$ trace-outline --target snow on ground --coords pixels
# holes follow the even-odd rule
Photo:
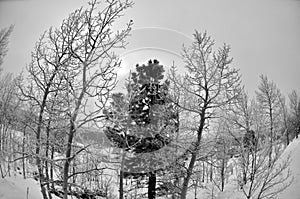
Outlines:
[[[283,192],[278,195],[278,199],[300,199],[300,154],[299,156],[300,148],[300,138],[293,140],[289,145],[282,154],[280,160],[285,160],[290,154],[291,161],[289,167],[291,172],[291,176],[293,176],[293,180],[291,185],[284,190]],[[209,199],[213,198],[218,199],[244,199],[245,197],[241,190],[239,190],[236,180],[236,171],[234,171],[232,175],[229,177],[228,182],[225,186],[225,192],[220,192],[215,188],[211,185],[207,184],[204,185],[208,188],[200,190],[197,194],[197,198]],[[187,194],[187,199],[195,199],[193,189]],[[236,161],[233,157],[229,163],[233,163]]]
[[[0,179],[0,199],[41,199],[42,195],[40,191],[39,183],[33,179],[32,178],[24,179],[21,175],[17,174],[15,176],[4,178],[6,179]]]
[[[33,179],[23,179],[22,175],[17,174],[15,175],[4,179],[0,179],[0,199],[41,199],[42,197],[39,186],[38,182]],[[282,159],[285,159],[290,153],[291,159],[290,168],[294,179],[291,185],[281,193],[278,197],[278,199],[300,199],[300,154],[299,156],[300,148],[300,138],[293,141],[286,149],[282,155]],[[243,194],[237,191],[237,187],[236,183],[229,183],[225,185],[225,191],[217,197],[213,194],[214,190],[209,190],[209,185],[207,190],[202,190],[197,193],[197,198],[212,198],[212,195],[218,199],[224,199],[228,198],[233,199],[240,199],[244,198]],[[194,199],[195,197],[193,192],[189,192],[187,199]],[[59,199],[54,196],[53,199]],[[233,182],[235,181],[229,180]]]
[[[282,155],[283,158],[287,157],[290,153],[291,159],[290,165],[289,167],[294,178],[292,184],[280,194],[278,195],[278,199],[300,199],[300,154],[299,156],[300,148],[300,138],[296,139],[286,148],[286,149]]]
[[[278,199],[300,199],[300,154],[299,156],[300,148],[300,138],[293,140],[289,145],[282,154],[280,159],[285,160],[290,154],[291,161],[289,167],[291,172],[291,176],[293,176],[293,180],[292,184],[288,187],[281,193],[278,195]],[[218,199],[241,199],[246,197],[241,193],[241,192],[237,190],[237,186],[236,183],[230,183],[226,185],[225,186],[225,192],[221,193],[217,198]]]

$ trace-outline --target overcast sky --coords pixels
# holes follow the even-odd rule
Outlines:
[[[144,58],[159,58],[164,64],[169,65],[174,60],[179,66],[178,56],[182,43],[188,43],[195,29],[201,32],[205,31],[215,39],[216,47],[226,43],[230,45],[232,49],[231,55],[234,59],[233,65],[241,70],[243,82],[251,95],[257,87],[260,74],[264,74],[276,83],[283,93],[287,93],[294,89],[300,92],[300,0],[205,0],[136,0],[134,7],[126,12],[118,24],[123,25],[131,19],[134,19],[134,29],[130,45],[123,55],[124,63],[133,62],[128,65],[138,61],[142,62]],[[10,38],[9,51],[3,65],[5,71],[19,73],[30,61],[30,53],[33,49],[35,43],[41,34],[51,26],[58,26],[64,18],[75,9],[87,2],[83,0],[21,0],[17,1],[9,0],[0,0],[0,28],[15,24],[15,29]]]

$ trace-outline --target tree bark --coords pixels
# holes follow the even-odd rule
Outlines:
[[[120,176],[119,181],[120,179],[119,184],[119,199],[123,199],[124,198],[123,183],[124,174],[121,168],[120,172]]]
[[[223,156],[222,160],[221,171],[221,191],[223,192],[224,191],[225,179],[225,159]]]
[[[25,166],[26,168],[25,161],[25,149],[26,133],[26,126],[23,131],[22,147],[22,165],[23,169],[22,167],[23,173],[23,178],[26,179],[26,170]]]
[[[49,199],[52,199],[52,196],[50,192],[49,175],[49,160],[48,162],[49,156],[49,147],[50,131],[50,126],[51,122],[50,118],[47,125],[46,134],[46,149],[45,154],[46,158],[45,163],[45,180],[47,184],[47,187]]]
[[[70,124],[71,124],[69,133],[68,138],[66,153],[65,159],[66,158],[64,165],[63,172],[63,193],[64,191],[63,199],[67,199],[68,193],[68,185],[69,169],[71,161],[71,157],[72,145],[73,140],[75,131],[75,125],[73,119],[71,119]]]
[[[41,107],[39,115],[37,131],[36,136],[36,148],[35,152],[36,158],[36,164],[38,168],[39,180],[42,194],[44,199],[48,199],[46,192],[46,190],[43,183],[44,176],[43,175],[43,168],[40,156],[41,137],[41,132],[43,120],[43,117],[44,109],[46,105],[46,101],[48,93],[48,90],[46,90]]]
[[[155,199],[156,193],[156,175],[155,171],[151,172],[150,172],[148,184],[148,199]]]
[[[200,125],[197,132],[197,142],[195,143],[195,147],[192,151],[192,155],[187,171],[187,173],[183,180],[182,190],[180,199],[186,199],[186,195],[187,195],[189,181],[192,175],[192,174],[197,157],[198,149],[199,148],[202,137],[202,133],[204,128],[205,122],[205,112],[206,108],[204,107],[202,111],[201,116]]]
[[[52,189],[55,189],[53,179],[54,170],[53,165],[53,161],[51,161],[50,166],[50,172],[51,186]],[[54,160],[54,156],[55,150],[54,144],[51,148],[51,160]]]
[[[269,154],[269,166],[270,168],[272,164],[272,160],[273,144],[273,111],[271,107],[269,109],[270,113],[269,111],[270,121],[270,147],[269,151],[270,149]]]

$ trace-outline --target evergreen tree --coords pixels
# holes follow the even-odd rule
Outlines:
[[[165,71],[162,65],[161,66],[157,60],[149,60],[148,65],[136,65],[136,72],[133,72],[130,77],[127,85],[128,99],[126,102],[125,95],[121,93],[117,93],[112,96],[113,100],[111,104],[111,109],[105,112],[109,119],[113,121],[113,125],[107,128],[105,132],[109,139],[118,147],[137,154],[142,153],[150,153],[158,150],[170,143],[170,128],[166,128],[169,126],[175,127],[174,123],[176,116],[172,111],[172,105],[168,99],[167,94],[168,96],[169,81],[165,80],[163,74]],[[155,198],[156,176],[157,171],[147,171],[143,173],[123,173],[127,177],[132,176],[136,177],[141,176],[149,176],[148,187],[148,198]],[[133,164],[140,164],[138,162]]]

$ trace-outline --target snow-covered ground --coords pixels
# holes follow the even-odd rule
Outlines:
[[[300,154],[299,156],[300,148],[300,138],[299,138],[297,139],[296,139],[291,143],[289,145],[285,150],[281,156],[280,160],[285,160],[290,154],[291,161],[289,167],[291,172],[291,176],[293,176],[293,180],[291,185],[278,195],[278,199],[300,199]],[[225,186],[225,192],[218,195],[217,199],[240,199],[245,198],[242,193],[237,190],[237,186],[236,183],[230,183],[226,185]]]
[[[3,179],[0,179],[0,199],[41,199],[42,197],[39,186],[38,182],[33,179],[25,179],[19,174]],[[300,199],[300,154],[299,156],[300,148],[300,139],[296,139],[288,146],[282,155],[283,159],[290,154],[291,158],[290,168],[294,179],[291,185],[280,194],[279,193],[278,199]],[[225,192],[219,194],[213,195],[218,199],[241,199],[245,197],[241,193],[237,192],[237,185],[233,183],[228,183],[225,187]],[[198,198],[212,198],[212,190],[200,190],[202,191],[196,194]],[[195,199],[194,193],[190,192],[188,195],[188,199]],[[53,199],[59,199],[54,196]]]
[[[283,158],[288,156],[290,153],[291,157],[291,162],[289,167],[294,178],[294,179],[291,185],[280,194],[279,193],[278,199],[300,199],[300,153],[299,155],[300,149],[300,138],[296,139],[286,148],[286,149],[283,154],[282,153]]]
[[[23,178],[20,174],[16,174],[11,177],[8,177],[4,179],[0,179],[0,199],[41,199],[42,195],[40,191],[39,183],[33,179],[32,178],[28,179],[23,179]],[[58,198],[54,196],[53,199],[58,199]]]
[[[291,176],[293,176],[293,180],[290,186],[288,187],[282,192],[278,195],[278,199],[300,199],[300,154],[299,156],[300,148],[300,137],[289,144],[289,145],[282,154],[280,159],[285,160],[290,154],[290,159],[291,161],[289,167],[291,172]],[[225,192],[218,192],[217,188],[209,184],[206,184],[207,189],[202,189],[201,192],[197,193],[197,198],[210,199],[212,198],[217,199],[244,199],[245,197],[244,195],[238,188],[237,182],[234,180],[236,175],[236,174],[231,175],[233,176],[229,176],[228,184],[225,184]],[[192,192],[188,193],[187,199],[195,199],[194,191],[190,191]]]

